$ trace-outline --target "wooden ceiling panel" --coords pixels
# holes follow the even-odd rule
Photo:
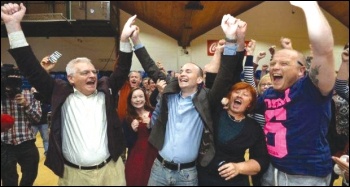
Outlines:
[[[220,25],[223,13],[234,15],[238,15],[263,2],[261,1],[234,1],[230,2],[214,1],[163,1],[159,2],[151,1],[119,1],[115,2],[120,9],[132,15],[137,14],[139,19],[163,32],[178,41],[179,45],[183,47],[189,46],[191,41],[197,37]],[[202,9],[195,6],[196,5],[204,7]],[[188,6],[193,4],[194,6]]]
[[[326,11],[338,20],[347,27],[349,28],[349,1],[318,1],[319,5]]]
[[[126,12],[131,15],[137,14],[137,18],[178,41],[179,46],[185,47],[189,46],[192,40],[204,34],[214,28],[220,25],[223,14],[229,14],[236,16],[264,2],[265,1],[179,1],[110,1],[112,7],[116,7]],[[326,11],[347,27],[349,27],[349,1],[319,1],[319,5]],[[64,6],[62,10],[56,10],[60,5],[65,3],[67,1],[24,1],[28,7],[27,12],[32,14],[37,13],[48,12],[59,12],[64,13]],[[82,30],[72,29],[68,28],[69,32],[54,31],[57,29],[51,29],[47,32],[39,32],[33,36],[36,36],[41,34],[48,36],[80,35]],[[104,32],[90,32],[88,36],[92,35],[101,36]],[[27,33],[30,35],[32,29],[28,29]],[[6,34],[2,33],[1,37],[6,37]],[[114,33],[108,32],[107,34],[115,35]],[[1,4],[8,2],[9,1],[2,1]],[[2,30],[5,30],[4,26],[2,24]],[[68,17],[67,15],[63,14],[64,16]],[[77,27],[79,29],[79,23]],[[109,27],[107,30],[111,30]]]
[[[198,11],[198,13],[195,13],[192,20],[193,26],[193,31],[191,36],[191,40],[192,40],[214,28],[220,25],[221,23],[222,15],[226,14],[230,14],[234,16],[236,16],[254,7],[263,2],[261,1],[234,1],[230,2],[210,1],[204,1],[200,3],[202,4],[204,8],[202,11]]]

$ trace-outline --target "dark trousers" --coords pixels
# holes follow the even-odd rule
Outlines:
[[[249,181],[249,177],[246,175],[238,175],[232,179],[231,179],[227,181],[219,175],[219,173],[217,170],[217,169],[204,168],[200,166],[197,166],[198,176],[198,186],[250,186]]]
[[[2,143],[1,148],[1,172],[2,186],[18,186],[18,182],[17,163],[21,166],[22,177],[20,181],[20,186],[32,186],[37,176],[38,171],[39,157],[39,153],[37,148],[35,144],[35,140],[29,140],[18,145],[14,145],[6,144]]]

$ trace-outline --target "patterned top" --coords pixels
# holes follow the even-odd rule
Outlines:
[[[334,95],[333,98],[333,99],[335,103],[335,108],[336,126],[336,130],[338,134],[343,134],[347,136],[349,135],[349,103],[344,99],[338,95]]]
[[[30,104],[27,108],[20,105],[18,105],[14,99],[6,99],[8,98],[1,99],[1,113],[11,115],[15,120],[14,126],[6,132],[1,132],[1,142],[8,144],[17,145],[29,140],[35,139],[31,129],[31,123],[35,123],[39,122],[42,114],[40,102],[34,99],[34,97],[30,90],[26,89],[21,92]]]
[[[332,163],[330,149],[326,137],[331,117],[331,93],[327,96],[322,96],[319,90],[315,87],[308,75],[307,76],[300,79],[292,86],[284,92],[278,92],[270,88],[264,92],[261,98],[259,98],[257,108],[265,112],[266,125],[264,127],[264,131],[266,136],[267,148],[270,155],[273,166],[286,173],[294,175],[306,175],[320,177],[324,177],[332,172]]]

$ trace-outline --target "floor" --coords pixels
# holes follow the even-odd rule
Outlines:
[[[53,172],[44,165],[45,158],[44,153],[43,143],[39,133],[38,133],[36,142],[37,148],[38,146],[40,156],[39,167],[38,175],[36,181],[34,182],[34,186],[57,186],[58,178]],[[341,183],[342,179],[340,178],[334,182],[334,186],[341,186]],[[19,165],[18,168],[19,174],[21,177],[20,169]]]

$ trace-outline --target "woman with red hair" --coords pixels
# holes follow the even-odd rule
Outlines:
[[[269,162],[264,135],[263,131],[257,122],[246,115],[254,109],[257,97],[257,94],[255,88],[244,82],[239,82],[232,86],[226,97],[228,100],[227,105],[223,110],[221,103],[218,103],[217,107],[214,111],[214,120],[215,124],[214,131],[215,146],[216,150],[215,156],[207,167],[198,167],[198,173],[199,185],[206,185],[210,186],[217,185],[223,186],[230,185],[234,186],[238,185],[245,186],[249,186],[249,175],[255,175],[267,169]],[[244,157],[245,153],[249,148],[249,157],[247,161]]]

